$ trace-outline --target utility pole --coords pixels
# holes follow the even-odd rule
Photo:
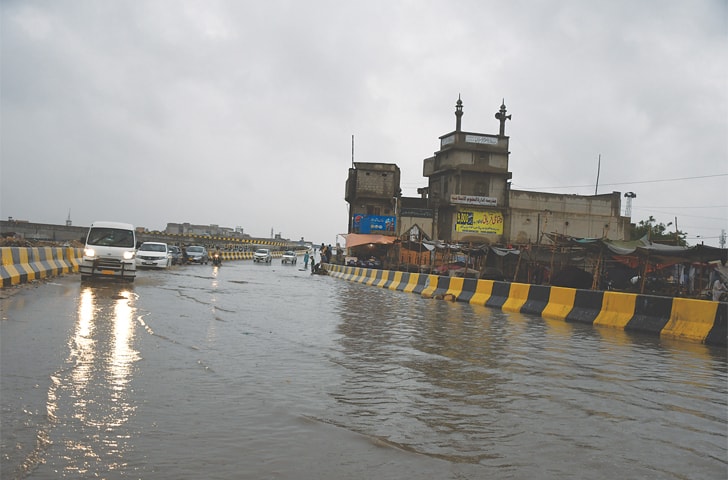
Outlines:
[[[675,245],[678,246],[679,246],[679,232],[678,228],[677,217],[675,217]]]

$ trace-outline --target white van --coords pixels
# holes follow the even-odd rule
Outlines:
[[[131,224],[112,222],[103,222],[99,221],[93,223],[90,227],[86,237],[85,247],[82,261],[79,266],[82,281],[95,277],[101,277],[120,278],[127,281],[133,282],[136,275],[135,253],[136,243],[135,229]]]

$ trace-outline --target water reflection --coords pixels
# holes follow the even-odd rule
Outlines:
[[[647,430],[651,441],[658,439],[674,456],[693,455],[692,444],[710,428],[717,439],[727,420],[715,411],[724,412],[726,385],[713,377],[725,377],[726,358],[707,347],[639,337],[626,333],[464,304],[424,299],[351,283],[340,288],[335,309],[341,320],[338,329],[340,350],[333,360],[342,368],[341,383],[331,394],[336,403],[330,414],[335,423],[413,451],[459,463],[476,463],[497,467],[515,461],[512,446],[521,451],[541,452],[557,470],[575,444],[585,451],[601,451],[609,443],[626,470],[643,468],[640,452]],[[691,371],[707,372],[707,378],[691,375]],[[722,452],[722,446],[710,445],[710,452]],[[671,421],[661,417],[664,411],[671,411]],[[361,305],[366,287],[367,307]]]
[[[134,375],[134,364],[140,357],[134,346],[135,329],[136,295],[129,285],[85,285],[80,293],[74,330],[69,340],[68,368],[56,373],[49,389],[47,411],[58,427],[52,432],[53,441],[62,443],[69,453],[65,458],[67,464],[57,466],[68,477],[89,474],[95,475],[121,468],[124,464],[123,452],[128,448],[129,433],[124,428],[136,409],[128,386]]]

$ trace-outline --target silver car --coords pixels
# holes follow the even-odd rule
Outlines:
[[[209,260],[207,251],[205,247],[199,246],[190,246],[186,248],[185,260],[187,264],[191,264],[195,263],[202,264],[207,264]]]
[[[281,263],[284,264],[288,264],[295,265],[297,262],[297,257],[296,252],[292,251],[285,251],[282,256],[281,259]]]
[[[253,257],[254,263],[271,263],[272,257],[270,250],[266,248],[258,248],[254,253]]]

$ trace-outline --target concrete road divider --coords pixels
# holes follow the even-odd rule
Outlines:
[[[338,265],[326,265],[329,275],[337,278],[400,291],[417,293],[426,298],[462,301],[506,311],[539,315],[547,319],[555,319],[629,331],[644,333],[726,347],[728,332],[728,303],[703,300],[654,296],[610,291],[606,292],[485,280],[467,279],[444,276],[357,268]]]
[[[41,279],[52,276],[73,272],[78,272],[78,264],[83,254],[83,249],[67,247],[0,247],[1,262],[0,267],[0,277],[2,281],[2,288]]]

